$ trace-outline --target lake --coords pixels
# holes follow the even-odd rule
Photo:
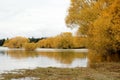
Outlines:
[[[18,69],[33,69],[39,67],[52,67],[67,68],[82,67],[86,67],[87,65],[87,54],[88,50],[86,49],[43,49],[39,48],[35,50],[37,51],[26,51],[23,49],[11,49],[4,47],[0,47],[0,72],[2,72]]]

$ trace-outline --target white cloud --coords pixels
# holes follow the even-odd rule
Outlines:
[[[20,35],[20,36],[33,37],[31,36],[37,37],[54,36],[58,34],[59,33],[67,31],[71,31],[71,30],[66,28],[64,20],[67,12],[67,10],[69,6],[69,0],[0,0],[0,38],[7,37],[12,37]]]

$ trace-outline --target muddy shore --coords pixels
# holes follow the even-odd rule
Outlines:
[[[51,67],[47,68],[38,68],[31,70],[28,69],[24,70],[15,70],[7,73],[1,74],[0,80],[119,80],[120,78],[120,63],[95,63],[97,64],[92,64],[91,67],[86,67],[70,68],[55,68]]]

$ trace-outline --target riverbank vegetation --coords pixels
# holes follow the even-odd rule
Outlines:
[[[2,46],[4,44],[5,40],[6,39],[0,39],[0,46]]]
[[[24,44],[29,42],[29,39],[24,37],[18,36],[20,37],[16,37],[6,40],[4,44],[2,45],[10,48],[20,48],[24,47]]]
[[[37,47],[38,46],[34,43],[25,43],[24,46],[25,50],[30,51],[32,51],[36,49]]]
[[[85,40],[86,37],[85,37],[71,36],[73,35],[69,32],[64,32],[66,33],[61,33],[61,34],[54,37],[53,37],[46,39],[41,40],[37,43],[38,45],[38,47],[43,48],[58,48],[69,49],[74,48],[72,49],[79,48],[85,48],[86,47]]]
[[[44,38],[40,39],[40,40],[32,38],[31,39],[23,37],[16,37],[6,40],[4,44],[2,45],[10,48],[25,48],[25,50],[35,50],[37,48],[56,48],[65,49],[69,49],[74,48],[72,49],[81,48],[85,48],[86,46],[85,38],[87,37],[85,37],[73,36],[72,33],[68,32],[63,32],[65,33],[61,33],[61,34],[54,37]]]
[[[68,10],[69,12],[68,16],[66,18],[66,23],[68,27],[75,28],[73,27],[77,26],[79,27],[78,31],[78,35],[85,35],[87,36],[86,40],[87,42],[87,46],[89,50],[90,56],[90,57],[93,57],[93,56],[90,55],[94,55],[94,57],[95,58],[97,59],[99,58],[99,61],[120,61],[120,4],[120,0],[71,0],[71,4],[69,10]],[[96,57],[96,56],[100,56],[97,58]],[[114,60],[113,58],[114,56]]]

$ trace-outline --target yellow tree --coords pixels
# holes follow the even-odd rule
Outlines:
[[[86,37],[76,36],[74,36],[73,39],[73,48],[85,48],[87,46]]]
[[[103,3],[103,0],[71,0],[71,4],[69,9],[68,11],[69,13],[67,17],[66,18],[66,23],[68,27],[70,27],[74,28],[75,26],[79,26],[79,28],[78,33],[84,35],[86,35],[92,22],[98,18],[100,13],[104,8],[103,6],[105,5],[101,3]]]
[[[120,5],[120,0],[71,0],[71,5],[69,9],[69,13],[66,19],[66,24],[71,27],[71,26],[73,27],[77,25],[79,28],[78,32],[81,34],[83,34],[87,35],[88,43],[88,47],[92,53],[100,53],[101,56],[104,57],[103,60],[109,60],[109,62],[112,57],[107,57],[110,56],[114,54],[119,54],[120,52],[120,19],[120,8],[119,3]],[[116,56],[119,58],[120,56]]]
[[[45,39],[41,40],[40,39],[37,43],[37,46],[41,48],[45,48]]]
[[[73,42],[72,33],[68,32],[64,32],[64,33],[59,34],[61,35],[56,36],[56,42],[55,40],[56,44],[56,47],[59,48],[72,48],[73,46]]]
[[[68,32],[64,32],[66,33],[61,33],[60,35],[53,37],[41,40],[37,43],[38,45],[38,47],[45,48],[72,48],[73,46],[73,40],[72,33]]]
[[[52,37],[38,41],[38,44],[37,42],[38,47],[43,48],[54,48],[55,47],[54,44],[55,39]]]
[[[28,51],[32,51],[36,49],[37,47],[36,43],[25,43],[24,46],[25,50]]]
[[[94,21],[93,26],[89,33],[91,35],[93,35],[89,37],[89,39],[91,43],[89,44],[92,50],[95,50],[96,54],[97,53],[103,54],[101,55],[104,56],[103,61],[105,60],[110,61],[119,61],[120,57],[119,52],[120,54],[120,4],[119,6],[120,2],[119,0],[114,0],[113,2],[111,1],[112,3],[103,11],[101,13],[100,17]]]
[[[28,38],[17,36],[19,37],[15,37],[10,39],[5,42],[3,46],[6,46],[10,48],[22,48],[23,47],[25,43],[29,42],[29,39]]]

